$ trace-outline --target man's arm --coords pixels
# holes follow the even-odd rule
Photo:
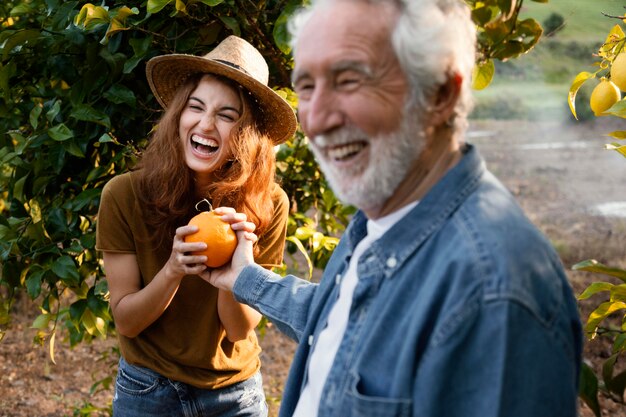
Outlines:
[[[228,213],[222,217],[225,221],[229,221],[238,238],[238,244],[230,263],[220,268],[206,270],[199,275],[214,286],[222,290],[231,291],[234,295],[236,301],[249,305],[270,319],[280,330],[293,339],[298,341],[306,325],[309,309],[318,286],[305,280],[292,276],[283,277],[265,269],[254,262],[253,251],[253,245],[257,238],[253,231],[255,226],[241,219],[235,218],[236,214]]]

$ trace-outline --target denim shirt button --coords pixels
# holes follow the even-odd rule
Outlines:
[[[341,274],[337,274],[335,278],[335,282],[337,286],[338,285],[341,283]]]
[[[397,264],[397,260],[396,258],[392,256],[393,257],[388,258],[386,262],[386,266],[389,268],[394,268]]]
[[[314,337],[313,335],[309,335],[308,340],[308,345],[311,346],[313,345]]]

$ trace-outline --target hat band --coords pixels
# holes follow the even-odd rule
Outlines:
[[[236,64],[225,60],[217,59],[213,59],[213,60],[221,63],[236,69],[243,72],[248,75],[251,76],[244,68]]]

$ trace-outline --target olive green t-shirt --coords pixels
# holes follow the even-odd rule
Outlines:
[[[255,333],[251,331],[247,339],[233,343],[228,340],[217,314],[217,289],[198,276],[185,276],[171,303],[161,316],[147,328],[134,338],[118,335],[122,357],[129,363],[149,368],[168,378],[206,389],[217,389],[245,380],[254,374],[260,367],[259,354],[260,350]],[[156,249],[150,244],[147,227],[143,220],[145,216],[135,193],[137,177],[135,171],[114,177],[103,188],[97,221],[97,236],[96,247],[98,251],[135,254],[141,275],[142,286],[146,286],[162,268],[170,256],[171,248]],[[255,259],[257,263],[268,268],[282,264],[289,204],[286,194],[278,185],[271,191],[275,207],[272,223],[258,240],[259,254]]]

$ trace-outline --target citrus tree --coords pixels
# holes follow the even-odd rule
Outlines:
[[[623,403],[626,390],[626,371],[618,371],[617,365],[626,351],[626,270],[602,264],[592,258],[574,265],[573,269],[601,274],[608,277],[617,278],[617,283],[602,281],[593,282],[578,296],[579,300],[586,300],[597,294],[605,295],[602,302],[589,314],[584,329],[590,341],[598,337],[607,338],[612,342],[612,353],[604,362],[598,376],[590,366],[584,363],[581,375],[580,395],[596,416],[600,417],[602,413],[598,398],[599,391],[618,402]],[[626,37],[622,26],[626,20],[626,16],[606,16],[621,21],[613,26],[602,45],[595,54],[594,71],[584,71],[579,73],[572,82],[568,96],[569,107],[576,118],[576,94],[583,84],[596,81],[588,104],[597,117],[608,116],[626,118],[626,98],[621,98],[626,89]],[[613,150],[626,157],[626,146],[618,141],[626,139],[626,131],[614,131],[606,134],[615,141],[605,144],[606,149]],[[617,325],[612,319],[616,314],[622,316]]]
[[[290,85],[291,58],[286,25],[289,16],[307,0],[266,0],[257,2],[242,0],[102,0],[96,4],[81,0],[4,0],[0,5],[0,227],[0,340],[10,324],[12,306],[20,292],[35,301],[39,314],[32,326],[38,330],[36,341],[48,345],[53,362],[56,335],[60,335],[71,345],[109,335],[114,330],[101,260],[95,249],[95,225],[101,190],[108,179],[133,167],[161,111],[145,80],[145,63],[153,56],[170,53],[205,54],[222,39],[233,33],[246,39],[260,50],[270,66],[270,85],[296,109],[298,103]],[[307,146],[307,138],[299,131],[291,140],[277,148],[277,174],[291,201],[287,254],[295,260],[288,264],[311,277],[314,268],[323,268],[354,210],[339,203],[325,181]],[[478,56],[473,86],[484,89],[494,77],[494,61],[518,57],[531,49],[541,37],[542,27],[533,19],[518,20],[524,0],[466,0],[479,32]]]

